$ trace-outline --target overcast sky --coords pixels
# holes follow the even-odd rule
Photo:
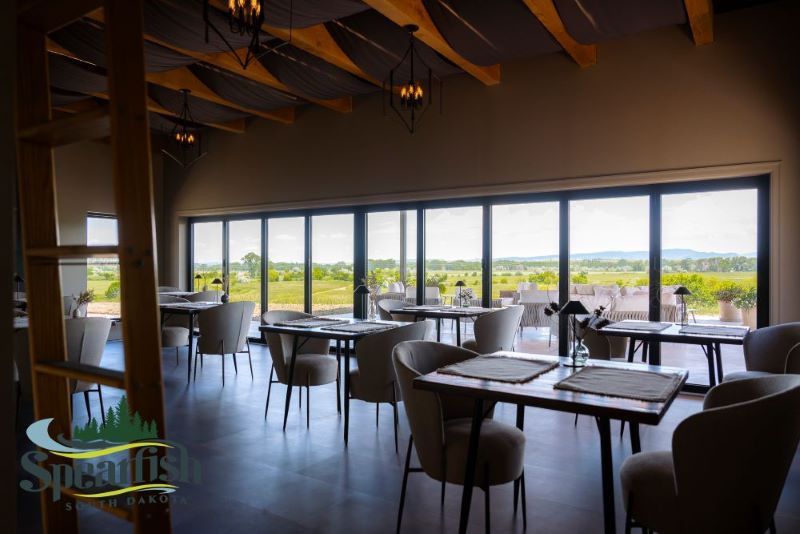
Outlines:
[[[756,190],[740,190],[708,193],[665,195],[662,201],[662,244],[665,249],[683,248],[706,252],[752,253],[756,251]],[[648,251],[648,197],[635,197],[573,201],[570,206],[571,228],[571,253],[610,251]],[[493,207],[493,254],[494,258],[558,255],[558,203],[549,202],[498,206]],[[428,257],[438,259],[477,259],[481,257],[481,209],[476,207],[429,210],[426,215]],[[314,261],[322,263],[351,262],[353,255],[353,215],[315,216],[312,227]],[[303,218],[274,218],[269,221],[269,255],[273,262],[303,262]],[[368,214],[368,255],[370,259],[400,258],[400,215],[397,211]],[[260,254],[260,220],[230,222],[230,256],[235,262],[251,251]],[[221,261],[222,236],[221,223],[200,223],[195,226],[195,262],[216,263]],[[116,233],[116,222],[108,219],[89,219],[89,244],[109,244]],[[410,215],[408,242],[409,258],[415,258],[416,219]]]

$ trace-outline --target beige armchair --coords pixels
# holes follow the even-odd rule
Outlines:
[[[800,362],[796,361],[800,355],[793,350],[800,341],[800,322],[796,322],[765,327],[751,331],[745,336],[743,347],[746,371],[725,374],[724,381],[787,373],[800,373]]]
[[[267,418],[272,383],[279,383],[300,388],[298,398],[301,399],[302,387],[306,386],[306,415],[307,429],[310,425],[310,387],[327,384],[335,381],[337,385],[337,407],[340,412],[340,383],[339,366],[336,359],[330,355],[330,340],[317,338],[299,338],[297,344],[297,354],[292,383],[288,385],[290,364],[295,336],[281,334],[267,333],[266,339],[273,363],[269,379],[264,418]],[[294,311],[268,311],[262,315],[262,321],[267,324],[312,317],[311,315]],[[284,422],[288,413],[289,403],[287,399],[284,414]],[[278,380],[273,380],[274,374]]]
[[[400,531],[408,477],[409,472],[421,471],[442,483],[441,502],[443,506],[446,482],[463,485],[474,402],[469,399],[426,392],[413,388],[413,379],[434,371],[440,367],[475,357],[476,353],[459,347],[426,341],[407,341],[395,346],[393,353],[394,366],[411,432],[406,458],[396,530]],[[491,410],[482,424],[479,440],[475,478],[475,485],[484,489],[487,530],[490,516],[489,486],[520,480],[523,506],[523,519],[526,520],[524,473],[523,466],[525,439],[524,433],[515,427],[492,420]],[[416,449],[421,468],[410,468],[412,443]]]
[[[111,320],[106,318],[93,317],[91,318],[75,318],[65,319],[65,325],[68,361],[93,366],[100,366],[105,347],[111,327]],[[89,392],[96,392],[99,398],[102,423],[105,424],[105,413],[102,396],[101,384],[94,384],[79,380],[70,380],[71,394],[83,393],[88,419],[92,419],[89,401]]]
[[[189,317],[185,315],[175,315],[167,313],[163,315],[161,323],[161,330],[162,348],[175,348],[176,367],[179,363],[179,353],[180,347],[189,346],[192,326],[189,322]],[[168,295],[158,294],[159,304],[185,303],[190,302],[183,298]],[[191,356],[189,353],[188,357],[190,360]]]
[[[401,300],[385,299],[381,299],[377,304],[380,320],[391,321],[414,322],[416,317],[412,314],[395,313],[398,310],[408,306],[406,302]]]
[[[186,300],[193,302],[219,302],[222,295],[222,291],[207,290],[191,294],[186,296]]]
[[[524,308],[520,305],[503,308],[483,315],[475,319],[474,328],[475,338],[464,341],[462,347],[480,354],[487,354],[503,350],[508,351],[513,350],[516,334],[519,328]]]
[[[254,302],[235,302],[221,305],[204,310],[198,314],[199,335],[195,352],[194,375],[196,380],[197,368],[197,356],[212,355],[220,355],[222,359],[222,385],[225,386],[225,355],[231,353],[236,373],[239,373],[235,354],[245,352],[248,356],[252,380],[253,376],[252,362],[248,336],[249,324],[255,306]]]
[[[376,403],[376,427],[378,423],[380,403],[389,403],[393,409],[395,451],[398,451],[398,419],[397,404],[400,398],[392,360],[392,352],[395,346],[403,341],[422,340],[426,337],[430,325],[426,322],[419,322],[368,335],[359,341],[356,356],[358,367],[350,371],[350,398]]]
[[[718,533],[748,533],[774,531],[773,516],[800,439],[800,375],[775,375],[725,382],[711,389],[704,400],[703,411],[689,417],[679,424],[673,434],[672,451],[637,453],[625,460],[620,471],[626,517],[626,533],[635,526],[665,534],[689,532]]]

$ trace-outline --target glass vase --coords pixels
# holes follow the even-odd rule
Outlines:
[[[367,316],[368,320],[372,321],[377,320],[378,316],[377,309],[377,300],[370,298],[368,300],[368,312]]]
[[[587,346],[580,340],[572,347],[571,347],[569,356],[570,358],[570,366],[575,367],[582,367],[586,365],[589,358],[589,350]]]

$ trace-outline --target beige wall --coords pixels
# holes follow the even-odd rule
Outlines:
[[[797,229],[800,218],[795,206],[800,198],[800,85],[796,55],[788,52],[795,42],[800,5],[783,2],[717,16],[715,44],[696,48],[683,27],[671,27],[599,45],[597,66],[583,71],[561,53],[503,66],[502,84],[489,88],[466,76],[446,79],[444,114],[429,113],[419,132],[411,137],[392,116],[382,116],[380,94],[356,100],[354,112],[345,116],[316,106],[299,112],[295,125],[286,126],[256,119],[244,135],[211,133],[208,155],[187,172],[170,173],[167,261],[172,263],[168,276],[177,276],[175,261],[178,215],[219,212],[220,208],[246,210],[284,203],[314,204],[358,202],[363,195],[398,194],[395,198],[418,199],[431,190],[511,183],[506,190],[530,190],[532,182],[768,161],[779,161],[780,227]],[[779,321],[800,320],[800,248],[793,230],[781,232],[779,252],[774,255],[782,295],[777,307]],[[608,181],[599,178],[589,182],[602,185]]]

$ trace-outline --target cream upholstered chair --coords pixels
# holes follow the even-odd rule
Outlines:
[[[409,472],[421,471],[442,483],[441,503],[444,503],[445,482],[463,485],[474,403],[471,399],[445,395],[414,389],[413,380],[417,377],[432,372],[441,367],[477,356],[475,352],[446,344],[423,341],[407,341],[397,345],[393,352],[393,362],[412,435],[409,441],[399,507],[397,529],[400,530],[408,476]],[[489,523],[489,486],[520,480],[523,506],[523,519],[526,523],[525,492],[523,463],[525,443],[524,433],[515,427],[491,420],[493,412],[489,411],[481,426],[474,484],[485,491],[487,531]],[[421,468],[410,469],[412,443],[417,452]]]
[[[380,403],[389,403],[393,409],[395,451],[398,449],[397,433],[398,427],[398,419],[397,404],[400,398],[392,360],[392,352],[395,346],[403,341],[424,340],[430,325],[426,322],[415,323],[368,335],[359,341],[356,356],[358,367],[350,371],[350,398],[376,403],[376,427],[378,423],[379,409]]]
[[[162,317],[161,330],[162,348],[175,348],[176,366],[179,364],[179,348],[184,346],[188,347],[190,343],[191,329],[189,322],[189,317],[185,315],[175,315],[167,313]],[[159,304],[185,303],[190,302],[183,298],[167,295],[158,294]],[[191,354],[187,356],[191,359]]]
[[[101,361],[111,327],[111,320],[106,318],[98,317],[90,318],[73,318],[65,319],[66,338],[68,361],[93,366],[99,366]],[[95,384],[78,380],[70,380],[71,394],[83,393],[88,419],[92,419],[89,401],[89,392],[97,392],[99,398],[102,422],[105,423],[105,413],[102,396],[101,384]]]
[[[251,302],[233,302],[206,309],[198,314],[199,335],[195,352],[194,373],[195,379],[197,371],[197,356],[212,355],[222,355],[222,383],[224,388],[225,380],[225,354],[232,354],[235,371],[239,373],[235,354],[247,352],[250,366],[251,376],[253,379],[253,372],[251,355],[248,337],[249,326],[255,303]]]
[[[626,515],[626,533],[634,525],[666,534],[679,532],[734,533],[774,532],[773,516],[800,439],[800,375],[775,375],[725,382],[711,389],[705,398],[703,411],[683,420],[674,431],[671,451],[637,453],[625,460],[620,471]]]
[[[395,311],[408,306],[406,302],[400,300],[384,299],[377,302],[379,315],[381,320],[391,321],[414,322],[415,318],[413,314],[394,313]]]
[[[474,329],[475,339],[464,340],[463,348],[482,354],[487,354],[503,350],[508,351],[513,350],[515,337],[518,330],[524,309],[520,304],[500,309],[480,316],[475,320]]]
[[[191,294],[186,296],[186,299],[191,302],[220,302],[222,291],[207,290]]]
[[[270,373],[265,410],[265,421],[268,413],[272,383],[278,383],[298,387],[301,396],[303,386],[306,386],[306,409],[307,429],[310,425],[310,387],[327,384],[335,381],[337,385],[337,407],[340,411],[339,391],[340,387],[339,365],[336,359],[330,355],[330,340],[321,338],[298,338],[297,354],[292,384],[288,384],[289,372],[294,340],[292,335],[268,333],[265,337],[272,357],[273,365]],[[294,311],[276,311],[265,312],[261,317],[265,324],[287,321],[311,317],[311,315]],[[285,421],[289,408],[288,401],[285,406],[284,417]],[[277,379],[273,381],[273,374]]]
[[[743,347],[746,371],[725,374],[724,381],[792,372],[796,373],[800,372],[800,364],[789,361],[790,352],[800,341],[800,322],[795,322],[765,327],[748,332],[744,339]]]
[[[425,287],[424,291],[425,300],[424,305],[440,305],[442,301],[439,287],[434,286],[432,287]]]

